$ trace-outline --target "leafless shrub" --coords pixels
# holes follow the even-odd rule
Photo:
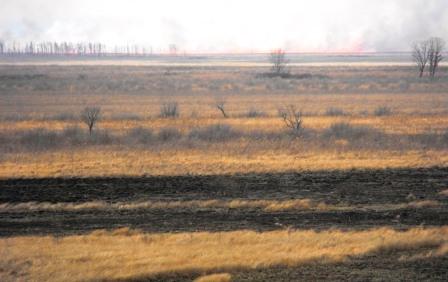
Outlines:
[[[294,105],[290,105],[278,109],[278,113],[279,115],[283,120],[285,124],[285,126],[291,130],[294,136],[298,136],[301,134],[302,128],[302,115],[301,111],[297,110],[295,106]]]
[[[87,74],[79,74],[77,78],[79,80],[86,80],[88,78]]]
[[[289,61],[286,57],[286,55],[285,51],[281,49],[271,51],[269,59],[271,64],[271,74],[278,76],[281,76],[285,74],[289,74],[289,66],[288,68]]]
[[[76,126],[72,126],[64,128],[61,134],[62,139],[72,145],[78,145],[82,144],[86,142],[86,133],[80,127]]]
[[[32,119],[32,117],[28,115],[18,114],[13,114],[9,115],[6,115],[1,117],[0,120],[5,121],[15,121],[13,122],[28,120]]]
[[[431,148],[447,148],[448,146],[448,131],[444,131],[446,132],[424,132],[417,134],[410,135],[408,138],[411,142],[411,143],[423,145],[426,148],[430,147]]]
[[[342,109],[335,107],[330,107],[326,109],[325,115],[330,116],[340,116],[345,115],[344,111]]]
[[[36,129],[24,132],[19,138],[19,141],[21,145],[28,149],[35,150],[44,150],[54,148],[60,145],[60,140],[56,132],[49,131],[41,128]]]
[[[100,107],[86,107],[81,113],[81,118],[82,122],[86,124],[89,130],[89,134],[92,135],[92,132],[93,128],[97,122],[100,118],[100,115],[101,111]]]
[[[265,117],[266,115],[266,113],[262,111],[258,110],[254,108],[250,108],[246,114],[245,116],[249,118]]]
[[[162,104],[160,110],[160,117],[163,118],[177,118],[179,115],[179,107],[177,102],[168,102]]]
[[[240,136],[240,133],[234,130],[230,125],[220,124],[214,124],[216,125],[211,125],[204,128],[198,129],[193,129],[189,134],[189,139],[196,139],[204,141],[226,141]]]
[[[132,128],[132,129],[128,131],[127,135],[132,141],[143,144],[147,144],[154,140],[154,135],[152,130],[145,128],[139,127],[135,127],[137,128]]]
[[[444,143],[448,145],[448,130],[445,130],[445,132],[441,134],[441,139],[442,139]]]
[[[98,130],[89,136],[89,140],[87,141],[91,144],[96,145],[109,145],[117,141],[115,136],[114,136],[107,130]]]
[[[167,128],[162,128],[158,133],[158,139],[163,142],[173,141],[174,140],[179,139],[182,135],[180,131],[176,128],[170,127],[165,127]]]
[[[215,100],[215,105],[217,109],[221,112],[224,118],[227,118],[228,116],[225,110],[225,108],[226,100],[221,97],[216,97]]]
[[[360,110],[358,114],[362,116],[368,116],[369,114],[368,110],[361,110],[361,112]]]
[[[48,117],[44,117],[44,120],[50,120],[65,121],[76,120],[77,118],[74,114],[70,113],[61,113]]]
[[[124,120],[137,121],[142,120],[142,117],[140,115],[132,113],[120,113],[118,114],[114,114],[110,116],[110,119],[115,120]]]
[[[385,116],[390,115],[392,114],[392,110],[389,107],[385,106],[381,106],[377,107],[374,111],[374,115],[377,116]]]
[[[376,129],[366,126],[353,126],[348,123],[344,122],[340,122],[331,125],[330,127],[323,132],[323,137],[326,138],[340,139],[353,140],[358,140],[365,137],[370,136],[378,135],[380,133]]]
[[[263,73],[257,74],[256,78],[272,78],[279,77],[284,79],[299,80],[323,80],[330,79],[330,77],[326,75],[317,74],[305,73],[293,74],[289,72],[279,74],[271,72],[267,72],[269,73]]]

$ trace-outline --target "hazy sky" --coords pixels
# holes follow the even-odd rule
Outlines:
[[[0,0],[0,39],[7,41],[95,41],[100,41],[110,46],[116,44],[139,44],[166,49],[169,44],[176,44],[180,49],[195,52],[269,51],[274,48],[284,48],[290,51],[393,51],[408,50],[411,42],[430,36],[439,36],[448,40],[448,0],[191,0],[8,0]]]

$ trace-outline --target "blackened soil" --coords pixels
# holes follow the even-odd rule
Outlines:
[[[239,199],[268,199],[281,200],[301,198],[307,198],[320,202],[350,206],[405,203],[411,200],[436,200],[443,204],[437,208],[404,209],[389,211],[327,211],[321,212],[301,211],[291,211],[268,213],[258,209],[229,209],[109,210],[88,210],[72,212],[52,211],[26,212],[0,212],[0,236],[12,236],[22,234],[52,234],[59,235],[84,233],[96,229],[111,229],[121,227],[137,228],[153,232],[210,231],[222,231],[243,229],[268,230],[291,227],[319,229],[336,228],[364,229],[379,226],[392,226],[396,228],[406,228],[419,225],[433,225],[438,226],[448,224],[448,199],[437,193],[448,188],[448,168],[433,168],[336,171],[326,171],[295,173],[200,176],[147,177],[135,178],[59,178],[37,179],[8,179],[0,180],[0,203],[50,202],[54,203],[69,202],[78,203],[94,201],[118,202],[152,200],[176,201],[181,200],[220,199],[224,200]]]

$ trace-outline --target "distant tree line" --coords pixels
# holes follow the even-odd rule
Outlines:
[[[110,48],[105,44],[98,42],[81,42],[77,43],[69,42],[37,42],[31,41],[26,43],[14,42],[7,42],[0,40],[0,55],[7,55],[11,56],[18,55],[43,56],[49,56],[53,55],[60,56],[70,55],[85,56],[111,56],[115,55],[122,56],[145,56],[153,54],[153,47],[148,48],[143,46],[137,45],[114,46]],[[170,44],[168,48],[169,54],[176,54],[178,49],[175,44]],[[159,50],[160,54],[163,50]]]
[[[105,44],[94,42],[82,43],[60,42],[35,42],[31,41],[27,43],[23,44],[17,42],[13,42],[8,44],[0,40],[0,54],[3,55],[92,55],[99,56],[105,53],[106,48]]]

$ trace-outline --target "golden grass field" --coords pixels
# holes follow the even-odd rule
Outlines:
[[[174,128],[185,134],[194,129],[223,123],[241,132],[259,132],[269,134],[287,131],[277,112],[280,106],[293,104],[304,113],[303,126],[307,129],[322,132],[334,124],[345,122],[355,126],[366,126],[390,135],[442,134],[448,131],[448,96],[444,90],[447,83],[443,77],[436,81],[418,80],[410,67],[305,67],[292,70],[327,77],[287,81],[256,78],[263,68],[212,67],[208,68],[180,67],[164,68],[158,67],[52,66],[30,67],[22,66],[1,66],[0,71],[3,75],[3,85],[0,89],[0,132],[6,135],[42,128],[57,132],[74,126],[85,127],[79,120],[79,113],[86,106],[101,106],[102,118],[95,127],[113,134],[122,135],[134,128],[145,128],[156,132],[165,128]],[[0,177],[86,176],[111,175],[173,174],[196,173],[201,174],[328,169],[404,167],[447,165],[446,149],[432,146],[352,149],[343,145],[348,143],[342,138],[333,144],[316,146],[316,142],[290,142],[237,140],[197,147],[189,145],[145,146],[124,145],[116,146],[84,146],[53,151],[25,152],[7,150],[0,159]],[[168,101],[178,102],[180,117],[175,119],[159,119],[160,105]],[[216,100],[223,100],[229,117],[224,119],[216,107]],[[380,107],[389,107],[391,114],[379,117],[373,113]],[[25,75],[42,75],[25,83],[20,77]],[[326,113],[333,108],[341,110],[343,115],[332,116]],[[260,116],[249,118],[247,114],[251,109],[260,112]]]
[[[439,77],[433,81],[418,78],[410,66],[293,66],[292,72],[311,74],[312,78],[292,80],[259,78],[265,68],[258,66],[40,66],[0,65],[0,217],[4,218],[0,231],[0,281],[7,281],[258,281],[341,280],[437,280],[447,276],[448,246],[446,169],[448,165],[448,90],[447,69],[442,67]],[[308,135],[293,139],[278,114],[279,107],[294,105],[303,112],[303,126]],[[225,125],[240,134],[230,138],[197,140],[189,136],[192,132],[215,125]],[[94,136],[89,136],[79,116],[85,106],[101,106],[101,118],[94,128]],[[180,112],[177,118],[160,118],[160,108],[166,102],[177,102]],[[326,137],[334,124],[347,124],[358,130],[346,135]],[[151,141],[139,142],[129,137],[134,128],[151,131]],[[78,127],[83,141],[74,144],[65,140],[65,132]],[[160,137],[165,129],[175,129],[180,133],[166,140]],[[224,101],[228,118],[224,118],[216,106],[216,101]],[[50,133],[36,141],[33,134],[40,131]],[[191,183],[176,182],[177,177],[187,177]],[[390,111],[384,115],[375,113],[384,106]],[[60,141],[45,143],[53,135]],[[299,179],[290,183],[287,177]],[[144,188],[141,179],[149,181]],[[363,172],[352,179],[358,170]],[[250,117],[250,111],[259,113]]]
[[[365,169],[411,168],[418,167],[445,166],[448,162],[448,154],[447,150],[421,151],[379,151],[323,150],[304,150],[294,153],[287,151],[267,149],[263,150],[240,150],[236,152],[234,147],[229,148],[218,146],[213,146],[205,150],[167,149],[158,151],[118,149],[110,149],[94,148],[86,150],[78,150],[58,152],[28,153],[20,153],[5,157],[0,166],[0,177],[4,178],[13,177],[50,177],[127,176],[162,175],[180,175],[191,174],[208,175],[242,173],[282,172],[287,171],[301,171]],[[241,146],[240,142],[234,146]]]
[[[315,262],[326,263],[338,263],[346,261],[351,257],[360,257],[375,253],[379,255],[395,250],[418,250],[430,246],[431,250],[421,251],[411,256],[402,256],[399,260],[422,260],[426,258],[446,256],[448,251],[448,231],[446,227],[423,229],[416,228],[403,232],[382,228],[358,232],[354,231],[347,232],[336,230],[323,232],[307,231],[277,231],[258,233],[251,231],[242,231],[215,233],[191,233],[150,235],[126,229],[118,230],[113,232],[97,231],[88,235],[59,238],[45,237],[21,237],[1,239],[0,245],[3,252],[1,261],[2,269],[8,269],[2,273],[6,279],[20,277],[25,280],[46,281],[77,281],[148,278],[179,273],[220,273],[235,270],[265,268],[284,266],[292,267]]]

